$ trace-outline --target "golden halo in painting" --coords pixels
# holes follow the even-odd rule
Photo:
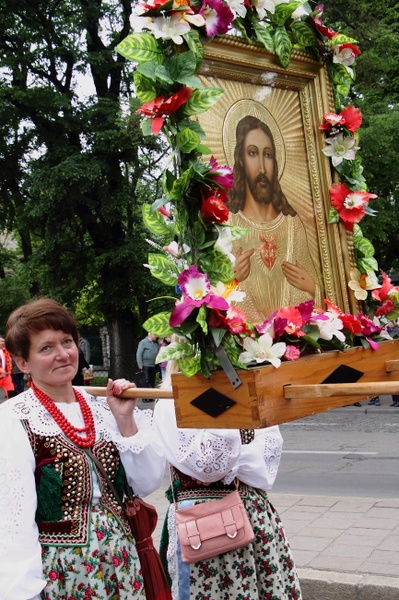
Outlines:
[[[276,157],[278,168],[278,177],[280,179],[284,171],[286,160],[286,150],[282,134],[278,125],[275,119],[267,108],[259,102],[247,99],[240,99],[232,105],[226,113],[223,121],[222,132],[222,142],[224,152],[228,165],[232,168],[234,164],[234,151],[236,143],[236,127],[240,120],[246,116],[252,116],[257,118],[268,126],[273,136],[276,152]]]

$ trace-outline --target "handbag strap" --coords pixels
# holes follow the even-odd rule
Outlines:
[[[123,506],[122,501],[115,487],[101,462],[89,448],[84,448],[85,451],[95,464],[100,472],[103,476],[107,483],[114,496],[120,505]]]
[[[172,472],[173,470],[175,471],[174,467],[171,465],[169,465],[169,471],[171,487],[171,492],[173,503],[175,507],[176,510],[177,508],[177,503],[175,495],[174,485],[174,481],[175,481],[172,476]],[[232,483],[234,484],[236,490],[240,489],[239,488],[239,483],[240,483],[237,477],[235,477]],[[228,492],[229,491],[226,491],[226,496]],[[207,488],[204,485],[205,489]]]

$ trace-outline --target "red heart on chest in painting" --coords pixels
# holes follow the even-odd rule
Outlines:
[[[262,242],[259,248],[259,252],[262,260],[266,267],[270,270],[272,269],[275,263],[277,256],[277,247],[274,236],[270,237],[270,239],[265,238],[261,233],[259,237]]]

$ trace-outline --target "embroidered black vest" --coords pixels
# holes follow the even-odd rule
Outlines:
[[[89,459],[85,451],[74,444],[62,435],[44,436],[32,432],[28,421],[23,420],[36,461],[35,477],[38,504],[36,514],[36,520],[39,530],[39,542],[44,545],[79,546],[87,544],[89,535],[92,489]],[[112,442],[107,442],[102,438],[94,444],[92,451],[101,462],[121,497],[126,479],[117,448]],[[120,523],[126,534],[130,533],[129,526],[119,504],[109,488],[103,476],[93,464],[100,483],[101,503],[106,509],[110,510]]]

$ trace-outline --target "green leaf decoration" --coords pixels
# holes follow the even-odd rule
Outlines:
[[[182,199],[187,189],[191,179],[192,175],[192,171],[191,167],[185,171],[177,180],[175,180],[169,194],[172,200],[178,201]]]
[[[205,241],[205,230],[202,222],[198,219],[192,224],[191,233],[191,239],[189,238],[190,245],[200,248],[202,247]]]
[[[164,60],[164,53],[156,40],[151,33],[134,33],[129,35],[116,46],[116,51],[128,60],[139,63],[141,63],[149,61],[158,64],[162,64]]]
[[[180,82],[180,78],[184,78],[189,77],[195,74],[197,69],[197,64],[195,55],[193,51],[189,51],[174,55],[168,59],[168,63],[171,76],[175,81]]]
[[[178,129],[181,130],[188,128],[197,133],[199,137],[202,141],[206,136],[204,131],[200,124],[198,122],[191,119],[182,119],[178,125]]]
[[[148,256],[148,263],[150,266],[151,275],[160,280],[166,285],[175,286],[177,282],[177,276],[176,269],[174,264],[169,258],[164,255],[156,253],[150,253]]]
[[[171,342],[163,351],[156,363],[172,360],[185,359],[194,358],[195,354],[192,346],[186,343],[178,342]],[[164,335],[160,337],[165,337]],[[152,331],[152,329],[148,331]]]
[[[166,168],[163,172],[162,177],[162,183],[163,189],[165,196],[170,197],[170,194],[174,184],[176,180],[176,175],[167,169]]]
[[[140,124],[141,129],[144,136],[147,136],[154,135],[151,128],[151,123],[152,123],[151,119],[143,119]]]
[[[339,222],[339,214],[335,208],[331,207],[330,208],[328,218],[328,223],[335,223]]]
[[[311,26],[303,21],[294,21],[291,26],[294,36],[295,41],[304,48],[314,46],[316,39],[315,33]]]
[[[142,214],[145,227],[152,233],[159,236],[170,236],[171,234],[170,228],[169,228],[161,214],[157,211],[153,210],[151,205],[145,204],[142,207]]]
[[[342,34],[337,34],[330,40],[328,40],[328,44],[331,46],[345,44],[349,43],[350,44],[358,44],[357,40],[354,39],[349,37]]]
[[[360,258],[358,262],[358,265],[360,272],[363,272],[378,271],[378,264],[377,260],[373,257],[370,257],[366,258]]]
[[[256,38],[265,48],[268,52],[274,53],[274,41],[272,35],[272,30],[270,25],[266,23],[265,24],[261,24],[258,22],[256,20],[253,26]]]
[[[226,255],[218,251],[213,251],[203,255],[201,258],[203,269],[211,283],[214,284],[220,281],[224,283],[228,283],[234,279],[234,274],[231,262]]]
[[[181,117],[187,117],[205,112],[218,101],[223,93],[223,89],[209,87],[201,90],[194,90],[189,99],[182,108],[181,113]]]
[[[197,30],[190,30],[189,32],[183,35],[183,37],[190,51],[194,54],[196,61],[196,70],[198,70],[202,63],[204,55],[204,48],[203,43]]]
[[[328,68],[329,75],[331,80],[336,86],[339,85],[345,86],[348,85],[350,86],[352,82],[352,79],[350,74],[345,67],[345,66],[339,63],[329,63]]]
[[[185,128],[177,134],[176,139],[176,144],[179,149],[183,152],[188,154],[195,150],[200,142],[200,138],[196,132],[188,128]]]
[[[299,1],[297,2],[282,3],[276,6],[274,15],[271,16],[271,20],[280,26],[284,26],[287,20],[291,18],[292,13],[303,3]]]
[[[226,329],[216,328],[212,328],[211,331],[212,336],[216,347],[220,346],[221,343],[223,339],[227,333]]]
[[[172,85],[174,84],[174,80],[166,66],[163,64],[157,66],[154,73],[154,78],[155,78],[163,84]]]
[[[375,251],[374,247],[370,241],[366,238],[363,237],[362,239],[356,242],[356,250],[362,254],[364,258],[369,258],[374,256]]]
[[[292,49],[292,44],[286,30],[284,26],[280,26],[276,29],[274,38],[275,50],[276,53],[279,58],[280,62],[283,67],[288,67],[290,62]]]
[[[151,79],[149,79],[141,73],[136,69],[134,76],[134,82],[137,96],[141,104],[144,104],[151,101],[157,97],[157,91]]]
[[[178,360],[178,368],[186,377],[190,377],[201,371],[201,365],[200,356],[195,358]]]
[[[148,332],[154,333],[158,337],[166,337],[172,335],[173,331],[169,324],[170,312],[162,312],[152,316],[143,323],[143,328]]]
[[[207,310],[206,306],[202,305],[200,308],[196,319],[202,330],[205,335],[208,333],[207,314]]]

